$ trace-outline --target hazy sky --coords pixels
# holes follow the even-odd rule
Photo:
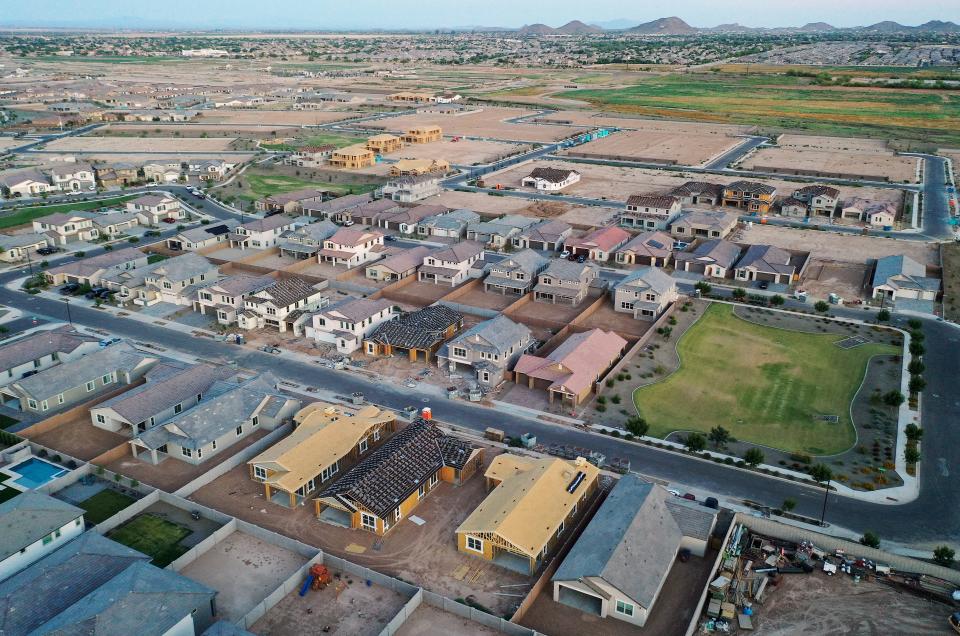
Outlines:
[[[99,26],[120,27],[237,28],[360,29],[364,28],[401,29],[467,26],[473,25],[513,27],[541,21],[555,27],[575,18],[589,23],[625,19],[638,23],[675,14],[696,27],[736,22],[750,26],[795,26],[822,20],[838,26],[856,26],[888,20],[914,25],[933,19],[960,21],[960,0],[713,0],[554,0],[483,0],[479,2],[467,0],[352,0],[155,0],[151,2],[124,0],[0,0],[0,26]]]

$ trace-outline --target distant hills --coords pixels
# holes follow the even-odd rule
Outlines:
[[[926,33],[960,34],[960,25],[953,22],[935,20],[916,26],[910,26],[890,21],[885,21],[867,26],[843,28],[836,27],[825,22],[812,22],[799,27],[750,27],[734,23],[720,25],[713,27],[694,27],[679,17],[671,16],[632,26],[632,21],[620,19],[597,24],[587,24],[577,19],[557,28],[542,24],[526,25],[519,29],[488,29],[498,31],[515,31],[519,34],[529,36],[552,35],[586,35],[610,32],[622,32],[640,35],[654,35],[677,36],[702,34],[745,33],[769,34],[810,33],[823,33],[847,31],[879,34]]]

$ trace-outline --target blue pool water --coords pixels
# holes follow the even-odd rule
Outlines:
[[[12,482],[26,489],[35,489],[65,474],[69,471],[59,466],[35,457],[32,457],[18,464],[6,467],[6,471],[20,475]]]

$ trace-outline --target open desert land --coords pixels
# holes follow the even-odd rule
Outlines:
[[[205,160],[223,160],[238,164],[253,159],[254,153],[224,152],[215,152],[203,153],[201,157],[195,152],[188,156],[181,154],[184,149],[174,152],[130,152],[126,148],[113,152],[102,150],[96,152],[74,151],[62,154],[50,153],[17,155],[18,159],[25,158],[32,161],[40,158],[53,165],[63,165],[63,162],[77,159],[77,153],[82,153],[82,161],[103,163],[128,162],[140,165],[153,161],[178,161],[182,163],[190,161]],[[42,169],[50,166],[41,166]]]
[[[737,167],[762,172],[842,178],[856,178],[897,183],[917,183],[917,167],[920,160],[915,157],[898,156],[888,152],[884,154],[874,151],[844,151],[840,149],[828,149],[818,150],[790,146],[786,147],[759,148],[740,162]]]
[[[736,241],[751,244],[771,244],[787,250],[808,251],[816,258],[847,262],[862,263],[887,256],[904,254],[926,266],[939,266],[939,245],[913,241],[800,229],[754,224],[737,231]]]
[[[777,145],[782,148],[799,149],[807,149],[817,151],[861,153],[874,153],[882,155],[889,155],[893,154],[886,140],[849,137],[838,137],[790,134],[783,134],[776,139]]]
[[[420,203],[435,205],[442,205],[452,209],[470,209],[485,217],[493,217],[505,214],[524,214],[523,210],[530,208],[531,202],[520,198],[501,196],[493,196],[480,192],[448,190],[424,200]],[[565,204],[555,202],[564,206],[563,213],[570,208]]]
[[[162,137],[261,137],[275,133],[278,138],[301,134],[302,130],[299,126],[241,124],[237,125],[227,124],[213,124],[201,121],[197,123],[180,124],[162,123],[111,123],[91,131],[85,136],[108,137],[131,136]]]
[[[205,111],[202,116],[203,122],[208,123],[250,124],[257,125],[290,125],[297,126],[326,124],[361,117],[367,113],[349,110],[343,111],[304,111],[282,110],[219,110]]]
[[[765,131],[802,130],[830,135],[867,136],[883,139],[905,140],[960,145],[960,96],[937,91],[908,92],[903,90],[868,87],[812,86],[807,78],[777,74],[733,72],[690,72],[644,78],[629,87],[563,91],[552,96],[587,101],[595,109],[629,115],[757,126]]]
[[[22,145],[26,142],[24,140],[7,137],[0,137],[0,151],[15,146]]]
[[[624,131],[592,141],[567,152],[572,156],[679,165],[689,165],[698,166],[716,157],[742,143],[742,139],[721,133],[690,134],[686,133],[645,131]]]
[[[441,159],[455,165],[472,165],[489,163],[510,155],[521,153],[529,149],[528,145],[464,139],[455,142],[450,139],[444,139],[440,141],[426,144],[410,144],[395,152],[389,153],[385,156],[391,159],[399,159],[403,158],[436,160]]]
[[[598,165],[545,159],[526,163],[484,176],[485,184],[501,184],[508,187],[520,188],[521,180],[536,167],[551,167],[576,170],[583,176],[580,181],[565,188],[562,194],[582,197],[603,198],[613,201],[625,201],[631,194],[646,193],[665,194],[688,181],[707,181],[725,185],[743,178],[735,176],[707,175],[672,171],[668,172],[653,169]],[[848,197],[855,196],[881,201],[889,201],[901,208],[903,197],[902,191],[893,189],[849,186],[839,186],[841,200]],[[761,181],[777,188],[777,196],[790,196],[794,190],[806,185],[781,179],[765,179]]]
[[[113,153],[129,152],[134,153],[214,152],[231,150],[232,138],[167,138],[91,137],[79,136],[58,139],[47,143],[44,148],[49,151],[94,153],[98,152]]]
[[[481,110],[458,116],[426,113],[399,116],[380,122],[371,122],[367,124],[371,129],[380,128],[391,131],[401,132],[418,127],[435,125],[441,127],[445,136],[466,136],[534,143],[546,143],[560,140],[587,130],[575,127],[516,123],[510,123],[505,120],[532,114],[536,111],[514,108],[484,106]]]

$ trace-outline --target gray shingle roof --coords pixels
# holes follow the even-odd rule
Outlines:
[[[674,254],[674,259],[678,264],[687,261],[705,260],[715,263],[720,266],[726,268],[732,267],[740,254],[741,248],[737,245],[733,243],[719,239],[713,239],[700,244],[691,252],[679,252]]]
[[[587,577],[598,577],[609,583],[647,609],[651,607],[662,584],[669,572],[681,540],[682,534],[664,500],[671,495],[661,488],[632,475],[627,475],[620,479],[554,575],[551,581],[575,581]]]
[[[327,307],[321,312],[323,316],[333,320],[339,320],[341,316],[344,320],[352,322],[359,322],[367,319],[380,312],[393,306],[393,302],[386,299],[373,299],[365,298],[363,299],[347,299]]]
[[[484,251],[484,247],[481,243],[474,241],[463,241],[454,244],[447,248],[441,249],[429,255],[439,261],[447,262],[459,263],[463,262],[478,255]]]
[[[660,294],[662,294],[675,287],[675,282],[672,277],[659,268],[655,267],[643,267],[630,273],[616,285],[617,289],[624,287],[636,287],[649,288]]]
[[[188,253],[158,262],[158,267],[151,272],[151,277],[164,278],[173,282],[185,281],[216,268],[209,260],[199,254],[193,253]]]
[[[191,243],[195,243],[205,241],[222,234],[226,234],[240,225],[239,221],[232,219],[228,219],[223,221],[208,225],[203,225],[180,232],[177,237]]]
[[[129,372],[143,363],[154,358],[138,351],[127,342],[120,342],[87,354],[81,357],[47,369],[35,375],[17,381],[12,385],[37,401],[51,398],[72,388],[82,386],[87,382],[115,371]]]
[[[28,491],[0,504],[0,562],[84,514],[83,510],[68,503],[35,491]]]
[[[101,254],[93,257],[80,260],[47,270],[47,274],[51,275],[62,273],[84,277],[89,276],[101,270],[117,265],[147,258],[146,254],[134,248],[125,248]]]
[[[0,235],[0,251],[7,250],[12,248],[35,245],[41,242],[46,242],[48,238],[47,234],[31,233],[13,235],[5,234]]]
[[[223,380],[232,375],[232,371],[207,364],[200,364],[183,369],[173,369],[154,381],[148,376],[148,382],[123,393],[97,405],[95,409],[110,408],[133,425],[145,421],[166,409],[201,394],[205,394],[217,380]]]
[[[300,278],[280,279],[272,285],[256,293],[257,296],[247,299],[256,302],[270,302],[277,307],[287,307],[301,301],[306,300],[319,292]]]
[[[531,337],[531,331],[526,325],[514,322],[509,318],[501,314],[492,319],[481,322],[467,330],[446,344],[445,349],[460,343],[470,348],[475,348],[478,342],[477,337],[489,342],[493,349],[501,355],[507,355],[511,347],[523,342],[529,341]],[[483,346],[484,351],[491,348]]]
[[[547,264],[549,259],[531,249],[524,249],[492,265],[492,271],[501,270],[505,272],[520,271],[531,275],[535,275],[541,271]]]
[[[926,270],[925,266],[905,255],[893,255],[878,259],[872,281],[872,286],[888,285],[898,288],[916,289],[927,291],[937,291],[940,287],[940,279],[926,277]]]
[[[666,498],[667,506],[671,513],[681,532],[685,536],[704,541],[708,540],[714,528],[718,511],[679,497],[671,496]]]
[[[194,449],[202,447],[248,421],[257,414],[260,407],[266,405],[268,398],[273,397],[286,400],[276,388],[276,379],[268,373],[240,384],[218,381],[209,390],[207,396],[196,405],[161,424],[140,434],[137,438],[146,448],[156,449],[168,443]]]
[[[594,278],[596,275],[597,266],[592,263],[581,263],[560,259],[556,259],[551,261],[545,271],[541,273],[540,277],[549,277],[564,281],[579,281],[581,276],[586,269],[594,272]]]
[[[13,341],[0,345],[0,369],[12,369],[18,366],[54,353],[71,353],[84,343],[97,342],[96,338],[82,335],[65,327],[46,331],[40,331]]]
[[[740,268],[753,267],[762,272],[793,275],[795,268],[790,264],[791,258],[790,253],[780,248],[768,245],[750,245],[736,266]]]

